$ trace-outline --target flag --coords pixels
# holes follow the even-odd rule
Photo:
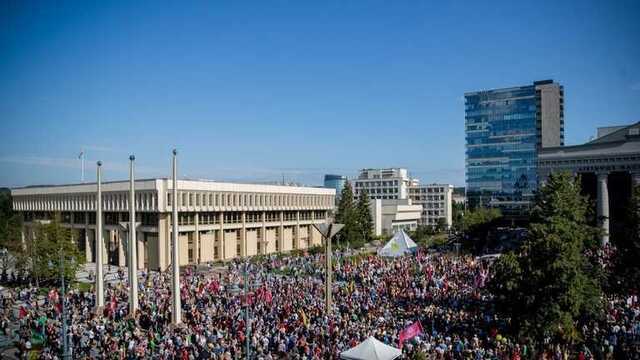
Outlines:
[[[21,319],[28,315],[26,308],[25,310],[24,306],[20,306],[19,313],[19,319]]]
[[[417,321],[412,324],[400,332],[399,337],[399,347],[402,348],[403,344],[403,342],[410,339],[423,333],[423,329],[421,324],[420,321]]]
[[[309,324],[306,314],[303,309],[300,310],[300,314],[302,321],[302,323],[306,326],[310,325]]]

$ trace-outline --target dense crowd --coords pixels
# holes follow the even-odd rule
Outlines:
[[[333,293],[334,303],[332,313],[328,316],[324,310],[324,257],[320,255],[263,258],[249,263],[231,263],[225,272],[185,273],[181,279],[183,326],[171,327],[171,308],[170,277],[168,273],[140,272],[139,291],[140,311],[129,317],[126,281],[110,284],[106,290],[106,306],[101,314],[96,315],[94,309],[95,299],[92,292],[69,291],[66,298],[73,358],[138,359],[245,359],[246,319],[245,309],[249,309],[251,357],[259,359],[332,359],[372,335],[383,342],[398,348],[400,331],[418,321],[425,331],[402,345],[404,357],[411,358],[422,352],[429,358],[456,359],[519,359],[534,356],[557,359],[570,355],[565,349],[548,344],[535,350],[532,345],[504,336],[504,322],[494,314],[485,284],[490,273],[490,263],[472,258],[418,252],[411,256],[389,259],[367,254],[352,255],[336,253]],[[18,322],[18,354],[24,358],[29,349],[39,347],[41,359],[56,359],[60,355],[61,297],[56,291],[49,292],[43,304],[38,303],[35,288],[27,287],[5,293],[2,318],[3,330],[12,322]],[[579,358],[638,358],[640,334],[640,309],[636,295],[625,299],[610,299],[605,322],[586,324],[582,329],[586,347],[570,354]],[[13,303],[19,300],[25,304],[12,313]],[[247,297],[243,290],[245,280],[250,291]]]

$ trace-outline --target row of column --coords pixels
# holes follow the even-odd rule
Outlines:
[[[118,266],[126,266],[127,263],[126,258],[127,254],[126,243],[128,235],[128,232],[121,230],[105,230],[103,236],[102,250],[103,254],[103,258],[108,259],[108,254],[107,243],[116,237],[117,241]],[[97,236],[96,230],[87,228],[85,228],[85,236],[84,240],[85,244],[85,251],[86,263],[94,262],[93,255],[95,240]],[[137,269],[144,269],[145,261],[145,244],[143,240],[143,232],[138,231],[136,235],[137,251]]]

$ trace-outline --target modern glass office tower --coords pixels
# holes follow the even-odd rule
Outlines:
[[[347,180],[346,176],[340,175],[328,174],[324,176],[324,187],[328,188],[332,188],[336,190],[336,202],[339,200],[342,190],[344,187]]]
[[[471,207],[484,206],[499,207],[505,215],[520,215],[528,211],[537,187],[536,165],[538,152],[543,147],[564,146],[564,113],[563,87],[551,80],[535,81],[532,85],[465,93],[466,168],[466,181],[468,202]]]

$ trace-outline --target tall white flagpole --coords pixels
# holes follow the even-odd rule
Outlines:
[[[173,299],[172,306],[172,324],[177,325],[181,323],[181,302],[180,293],[179,256],[178,231],[178,209],[177,158],[177,150],[173,149],[173,173],[172,220],[172,295]]]
[[[96,210],[97,208],[96,221],[95,248],[96,254],[96,311],[100,312],[104,306],[104,291],[103,284],[104,286],[103,269],[103,249],[104,243],[102,235],[102,201],[101,178],[101,171],[102,161],[97,161],[97,189]]]
[[[129,247],[128,251],[129,259],[129,266],[128,270],[129,276],[129,284],[130,288],[129,295],[129,303],[130,307],[129,312],[131,316],[135,316],[138,309],[138,297],[137,260],[136,217],[136,213],[135,208],[136,204],[135,199],[135,182],[134,167],[135,155],[130,155],[130,180],[129,203]]]
[[[80,161],[81,159],[81,182],[84,183],[85,179],[85,152],[82,148],[79,157]]]

